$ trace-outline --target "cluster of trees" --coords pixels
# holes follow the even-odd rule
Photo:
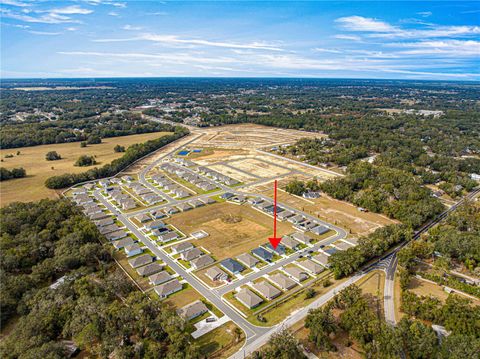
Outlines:
[[[329,257],[329,261],[330,267],[336,278],[340,278],[352,274],[366,263],[376,257],[378,257],[385,253],[395,245],[405,241],[410,241],[412,237],[412,231],[408,226],[402,225],[390,225],[376,230],[368,236],[362,237],[358,240],[358,245],[350,248],[344,251],[338,251]]]
[[[295,178],[288,183],[287,184],[285,190],[289,193],[300,196],[301,195],[305,192],[308,191],[317,191],[320,189],[320,185],[318,181],[315,179],[309,180],[305,182],[299,180]]]
[[[18,178],[22,178],[26,176],[26,171],[23,167],[9,169],[2,167],[0,167],[0,181],[3,181]]]
[[[55,151],[49,151],[46,155],[46,159],[47,161],[51,161],[60,160],[62,156]]]
[[[303,351],[299,342],[291,332],[285,329],[272,335],[269,340],[265,348],[260,351],[255,352],[251,355],[252,359],[305,359],[306,357],[303,353]]]
[[[101,138],[124,136],[128,135],[155,132],[167,131],[171,128],[167,125],[142,119],[140,115],[128,112],[116,115],[97,115],[90,117],[50,121],[13,123],[1,124],[0,129],[2,132],[2,139],[1,148],[13,148],[38,145],[60,143],[80,141],[84,141],[88,144],[94,144],[101,143]]]
[[[408,269],[412,268],[415,263],[415,259],[426,259],[431,258],[434,252],[438,252],[442,256],[435,261],[442,261],[447,265],[446,270],[452,260],[462,264],[472,272],[478,274],[480,269],[480,206],[474,202],[470,201],[463,204],[453,212],[442,222],[428,231],[427,235],[414,242],[402,249],[399,256],[402,266]]]
[[[126,151],[123,156],[99,168],[94,168],[86,172],[75,174],[65,174],[48,178],[45,183],[46,187],[53,189],[59,189],[68,187],[81,182],[107,177],[114,175],[130,165],[137,160],[162,147],[188,134],[189,132],[186,128],[178,126],[174,128],[170,126],[169,129],[173,130],[173,134],[164,136],[157,139],[148,141],[144,143],[131,145]]]
[[[118,153],[125,152],[125,150],[126,150],[124,146],[118,145],[117,144],[114,148],[114,152]]]
[[[382,166],[378,166],[365,162],[356,162],[349,166],[345,177],[326,181],[320,185],[322,190],[336,199],[346,200],[374,212],[385,214],[415,228],[420,226],[443,211],[444,207],[438,199],[432,197],[432,193],[428,188],[422,187],[418,180],[412,175],[401,170]]]
[[[378,317],[366,297],[362,295],[361,289],[354,284],[341,291],[329,304],[321,308],[310,311],[306,319],[305,325],[309,330],[309,339],[318,348],[325,351],[335,351],[336,349],[331,339],[333,335],[342,332],[348,333],[349,337],[359,343],[364,351],[367,358],[398,358],[402,357],[413,358],[466,358],[471,359],[476,358],[480,349],[480,341],[478,337],[478,331],[474,334],[468,331],[456,330],[440,344],[435,333],[432,328],[417,320],[412,320],[405,317],[394,327],[387,325],[383,318]],[[333,308],[341,313],[337,317],[333,315]]]
[[[192,328],[169,307],[157,300],[152,300],[135,289],[124,275],[116,266],[110,255],[99,242],[101,236],[94,225],[67,200],[43,200],[36,203],[14,203],[2,209],[1,242],[2,259],[0,272],[2,285],[1,306],[1,327],[15,317],[13,329],[0,345],[0,357],[5,358],[67,358],[64,340],[71,340],[88,356],[126,358],[140,357],[183,358],[200,358],[198,347],[193,343],[189,334]],[[64,278],[55,287],[49,286],[59,278]]]
[[[87,155],[81,155],[74,164],[74,166],[85,167],[94,165],[97,163],[94,157],[95,156]]]

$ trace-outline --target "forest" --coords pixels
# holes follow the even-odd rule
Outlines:
[[[67,358],[65,343],[72,340],[80,350],[95,357],[106,357],[113,355],[118,358],[144,357],[149,358],[199,358],[199,351],[189,336],[190,326],[171,309],[157,300],[151,300],[136,289],[116,265],[107,249],[101,243],[102,238],[95,225],[70,202],[65,200],[44,200],[33,203],[15,203],[1,209],[2,222],[0,227],[1,273],[2,293],[0,297],[2,327],[12,320],[16,322],[11,332],[0,344],[0,357],[5,358]]]
[[[0,124],[0,130],[2,134],[1,148],[11,148],[80,141],[87,141],[87,143],[98,143],[98,140],[102,138],[114,137],[153,132],[168,131],[170,126],[150,121],[141,118],[139,114],[127,112],[123,112],[118,114],[100,115],[91,116],[74,119],[42,120],[34,119],[18,123],[6,123]]]
[[[441,309],[438,315],[439,323],[445,324],[452,334],[444,339],[439,343],[437,336],[430,325],[419,320],[406,317],[402,318],[395,327],[389,326],[382,318],[378,316],[371,301],[367,296],[363,295],[361,289],[354,284],[342,290],[331,302],[324,307],[310,311],[305,322],[305,326],[309,331],[309,339],[318,349],[326,351],[336,351],[336,347],[332,341],[332,335],[347,333],[348,337],[360,344],[366,358],[415,358],[472,359],[476,358],[480,349],[480,340],[478,327],[479,309],[470,307],[467,302],[454,296],[448,298],[447,303]],[[409,309],[407,314],[418,316]],[[424,318],[420,318],[428,321],[433,320]]]

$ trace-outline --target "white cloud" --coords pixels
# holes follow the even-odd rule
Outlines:
[[[420,29],[404,29],[376,19],[359,16],[350,16],[336,19],[335,22],[340,23],[342,27],[346,30],[357,32],[366,32],[368,37],[375,38],[415,38],[419,39],[424,38],[446,37],[463,36],[476,35],[480,34],[480,26],[471,26],[467,25],[453,26],[444,26],[432,24],[427,24],[426,28]],[[336,38],[345,38],[345,35],[337,35]]]
[[[38,16],[34,16],[12,12],[9,10],[4,9],[0,9],[0,12],[4,17],[30,23],[45,23],[49,24],[72,23],[78,23],[79,21],[66,16],[55,13],[49,13],[44,15]]]
[[[348,17],[342,17],[335,20],[335,22],[339,23],[345,29],[352,31],[375,32],[389,32],[396,31],[396,28],[385,22],[372,18],[368,18],[360,16],[350,16]]]
[[[197,39],[187,39],[174,35],[162,35],[147,33],[131,38],[101,39],[92,40],[95,42],[113,42],[136,41],[150,41],[170,45],[177,46],[181,45],[186,46],[203,46],[224,48],[261,50],[280,51],[284,50],[276,45],[263,42],[238,43]]]
[[[107,15],[117,17],[121,16],[118,14],[120,13],[118,13],[114,11],[111,11],[107,13],[109,14]]]
[[[77,5],[71,5],[73,6],[69,6],[61,8],[56,8],[45,11],[51,14],[63,14],[67,15],[80,14],[84,15],[93,13],[93,11],[92,10],[83,8]]]
[[[139,26],[135,26],[128,24],[124,26],[123,27],[124,30],[129,30],[134,31],[143,29],[143,28]]]
[[[442,41],[427,41],[404,43],[396,43],[386,44],[389,46],[404,48],[408,48],[410,50],[400,51],[400,54],[413,55],[437,55],[459,57],[471,56],[476,57],[480,55],[480,42],[472,40],[444,40]]]
[[[417,12],[417,15],[419,15],[423,17],[429,17],[433,14],[432,13],[431,11],[425,11],[423,12]]]
[[[54,36],[62,34],[59,32],[49,32],[41,31],[29,30],[31,31],[27,31],[31,34],[37,35]]]
[[[0,4],[5,5],[7,5],[19,7],[27,7],[32,5],[24,2],[12,0],[0,0]]]
[[[357,41],[361,41],[361,37],[356,35],[347,35],[339,34],[334,36],[335,38],[345,40]]]

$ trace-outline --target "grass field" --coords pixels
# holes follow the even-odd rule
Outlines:
[[[216,329],[200,337],[195,342],[200,348],[201,354],[206,358],[227,358],[238,350],[243,344],[245,338],[242,330],[239,338],[236,336],[235,331],[236,326],[233,322],[229,322]]]
[[[1,183],[0,190],[1,206],[4,206],[14,201],[32,201],[44,198],[55,198],[57,195],[56,191],[48,189],[44,186],[45,180],[52,176],[67,173],[77,173],[82,172],[94,167],[77,167],[73,165],[80,155],[92,155],[96,156],[97,166],[102,166],[123,155],[123,153],[115,153],[113,149],[116,144],[127,147],[133,144],[145,142],[169,134],[164,132],[151,133],[102,139],[102,144],[90,145],[82,149],[79,142],[47,145],[27,147],[15,149],[8,149],[0,150],[0,156],[3,161],[0,165],[8,169],[11,168],[23,167],[27,173],[27,177],[23,178],[6,181]],[[46,161],[45,156],[48,151],[56,151],[63,159],[55,161]],[[14,158],[4,158],[9,154],[14,154]],[[20,155],[16,155],[17,151],[20,151]]]
[[[167,223],[172,224],[186,233],[191,233],[198,230],[204,230],[210,235],[195,242],[196,246],[201,246],[211,253],[218,260],[233,257],[246,252],[264,243],[268,242],[268,238],[273,234],[273,219],[266,215],[257,211],[246,205],[241,206],[224,202],[206,206],[175,215],[165,221]],[[284,235],[294,232],[290,224],[282,223],[278,223],[277,230],[279,235]],[[229,215],[241,218],[241,221],[237,223],[225,223],[221,217]]]

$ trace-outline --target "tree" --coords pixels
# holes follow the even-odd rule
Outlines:
[[[118,152],[117,153],[121,152],[125,152],[125,147],[120,145],[116,145],[114,148],[114,152]]]
[[[96,163],[95,157],[87,155],[81,155],[77,160],[74,165],[77,166],[83,167],[95,165]]]
[[[80,147],[83,148],[87,147],[87,142],[86,141],[82,141],[80,144]]]
[[[292,179],[286,186],[286,188],[285,190],[289,193],[296,195],[302,195],[305,191],[306,190],[305,185],[302,181],[296,179]]]
[[[435,333],[431,328],[424,325],[418,321],[413,321],[404,317],[398,322],[396,333],[401,338],[403,345],[403,349],[409,358],[431,358],[436,356],[437,348],[437,337]]]
[[[316,295],[316,291],[312,288],[308,288],[306,291],[305,296],[306,299],[310,299],[314,297]]]
[[[46,159],[47,161],[51,161],[60,160],[61,158],[61,156],[55,151],[49,151],[46,155]]]
[[[291,332],[286,329],[272,335],[268,342],[267,347],[264,351],[262,357],[266,359],[301,359],[305,358],[305,357],[298,341]]]
[[[93,135],[88,137],[86,142],[88,143],[86,144],[100,144],[101,142],[101,138],[98,136]]]
[[[327,307],[311,310],[306,318],[305,327],[309,329],[309,340],[313,342],[319,350],[323,350],[330,351],[335,350],[335,346],[332,343],[329,336],[337,331],[337,326],[334,317],[331,312],[330,306],[325,306]]]
[[[14,168],[10,170],[7,169],[1,166],[0,171],[0,181],[3,181],[12,179],[17,178],[21,178],[26,176],[26,172],[24,168]]]

